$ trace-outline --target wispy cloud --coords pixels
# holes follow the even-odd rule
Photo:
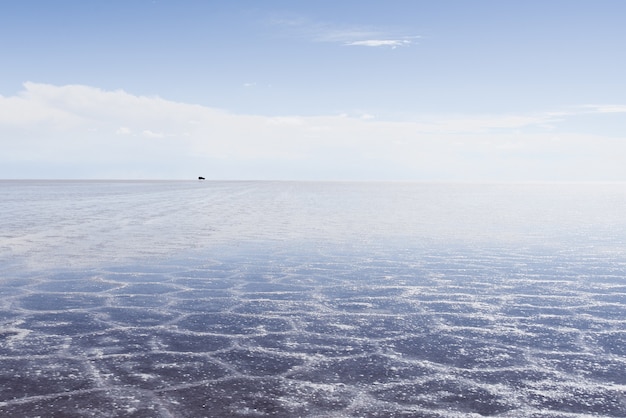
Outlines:
[[[379,47],[390,47],[394,49],[398,47],[411,45],[412,41],[405,39],[389,39],[385,40],[375,39],[370,39],[368,40],[354,41],[350,42],[346,42],[345,45],[350,46],[356,46]]]
[[[146,137],[147,138],[155,138],[155,139],[159,138],[163,138],[166,136],[162,133],[156,132],[154,132],[148,129],[147,129],[142,132],[142,136]]]
[[[129,135],[133,132],[128,128],[123,126],[121,127],[114,132],[118,135]]]
[[[591,113],[626,113],[626,105],[587,105],[582,108]]]
[[[368,26],[344,24],[338,24],[315,21],[300,17],[293,17],[273,20],[273,24],[284,28],[292,33],[294,33],[303,38],[316,42],[336,43],[341,45],[350,46],[383,47],[389,47],[393,49],[413,44],[415,40],[422,37],[418,35],[410,35],[394,29],[386,29],[372,26]]]

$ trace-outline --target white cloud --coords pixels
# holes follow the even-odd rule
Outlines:
[[[372,39],[370,40],[364,40],[358,41],[346,42],[345,45],[350,46],[358,46],[377,47],[386,46],[394,48],[402,46],[407,46],[411,44],[411,41],[407,40],[400,40],[396,39],[392,40],[380,40]]]
[[[593,113],[626,113],[626,105],[587,105],[582,107]]]
[[[379,28],[362,26],[333,24],[324,22],[317,22],[301,17],[290,17],[286,18],[275,19],[273,23],[286,29],[292,34],[296,34],[300,37],[318,42],[336,43],[348,46],[389,47],[394,48],[411,45],[414,39],[420,38],[422,36],[402,34],[395,30],[388,30]]]
[[[575,134],[559,128],[569,119],[581,114],[581,109],[517,115],[423,115],[401,122],[374,118],[362,111],[352,117],[346,114],[310,117],[300,116],[267,116],[235,114],[214,108],[170,101],[157,97],[136,96],[120,90],[109,91],[87,86],[58,86],[28,82],[17,96],[0,97],[0,178],[30,177],[34,166],[42,176],[85,177],[112,177],[193,178],[199,172],[211,178],[356,179],[450,179],[454,180],[595,179],[626,180],[626,138],[608,137],[597,134]],[[51,167],[62,167],[64,171],[53,171]],[[621,105],[607,109],[622,109]]]
[[[166,136],[162,133],[154,132],[150,130],[145,130],[142,132],[142,136],[148,138],[163,138]]]
[[[120,127],[115,133],[118,135],[130,135],[132,132],[129,128],[125,127]]]

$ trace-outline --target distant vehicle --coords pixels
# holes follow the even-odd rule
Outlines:
[[[198,180],[205,180],[205,178],[201,176],[200,177],[199,175]]]

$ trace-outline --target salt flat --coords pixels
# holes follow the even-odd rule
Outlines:
[[[269,416],[465,417],[469,416],[544,417],[626,416],[626,288],[625,225],[626,189],[620,184],[466,184],[420,183],[2,181],[0,205],[0,416],[188,417]]]

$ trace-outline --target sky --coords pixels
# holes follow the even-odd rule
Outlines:
[[[626,181],[626,24],[626,0],[397,0],[233,1],[199,0],[0,0],[0,179],[164,179],[307,180],[488,181]]]

